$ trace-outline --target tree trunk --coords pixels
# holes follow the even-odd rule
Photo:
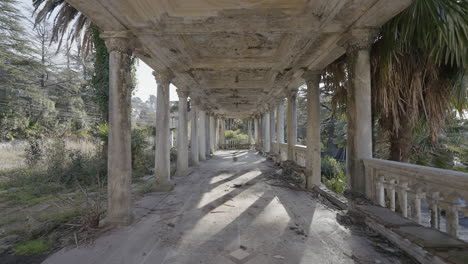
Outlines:
[[[393,131],[392,135],[390,139],[390,160],[408,163],[410,155],[413,141],[412,140],[412,133],[413,127],[412,123],[406,116],[402,116],[401,123],[398,131]]]

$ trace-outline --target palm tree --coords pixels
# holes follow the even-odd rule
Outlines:
[[[54,14],[52,33],[50,41],[53,42],[58,42],[58,47],[60,48],[65,36],[67,41],[72,42],[77,41],[80,50],[86,55],[91,50],[93,43],[92,35],[94,27],[91,22],[87,17],[65,1],[63,0],[32,0],[35,16],[36,25],[48,19]]]
[[[378,123],[387,133],[390,143],[390,160],[408,162],[413,144],[412,132],[418,119],[424,119],[432,142],[437,141],[437,135],[444,124],[445,118],[450,109],[456,108],[460,113],[467,108],[468,95],[465,77],[467,72],[468,54],[466,50],[468,43],[468,2],[455,0],[415,0],[407,9],[392,19],[382,27],[371,52],[373,106],[375,117],[379,117]],[[335,91],[334,103],[344,108],[346,93],[346,61],[341,58],[327,68],[323,78],[327,88]]]

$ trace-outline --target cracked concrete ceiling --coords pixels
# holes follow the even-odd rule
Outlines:
[[[169,68],[174,72],[175,78],[172,82],[179,88],[190,92],[191,97],[198,98],[203,106],[215,113],[229,117],[243,117],[258,113],[261,109],[278,102],[288,90],[296,88],[304,82],[301,77],[305,70],[320,70],[345,53],[345,49],[339,45],[349,37],[349,32],[354,29],[365,29],[379,27],[410,4],[412,0],[214,0],[66,0],[72,5],[90,18],[102,31],[129,31],[135,38],[136,47],[135,54],[156,71]]]

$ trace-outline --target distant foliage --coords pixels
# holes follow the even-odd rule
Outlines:
[[[244,134],[242,134],[240,129],[236,129],[238,130],[225,130],[225,138],[226,140],[231,139],[243,139],[248,137],[248,135]]]

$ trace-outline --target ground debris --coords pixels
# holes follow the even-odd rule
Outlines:
[[[273,257],[273,258],[278,259],[284,259],[286,258],[280,255],[276,255],[274,256]]]
[[[272,186],[287,188],[298,190],[303,190],[305,187],[305,179],[304,168],[295,164],[294,162],[290,161],[285,161],[281,163],[281,168],[277,169],[266,175],[266,183]]]

